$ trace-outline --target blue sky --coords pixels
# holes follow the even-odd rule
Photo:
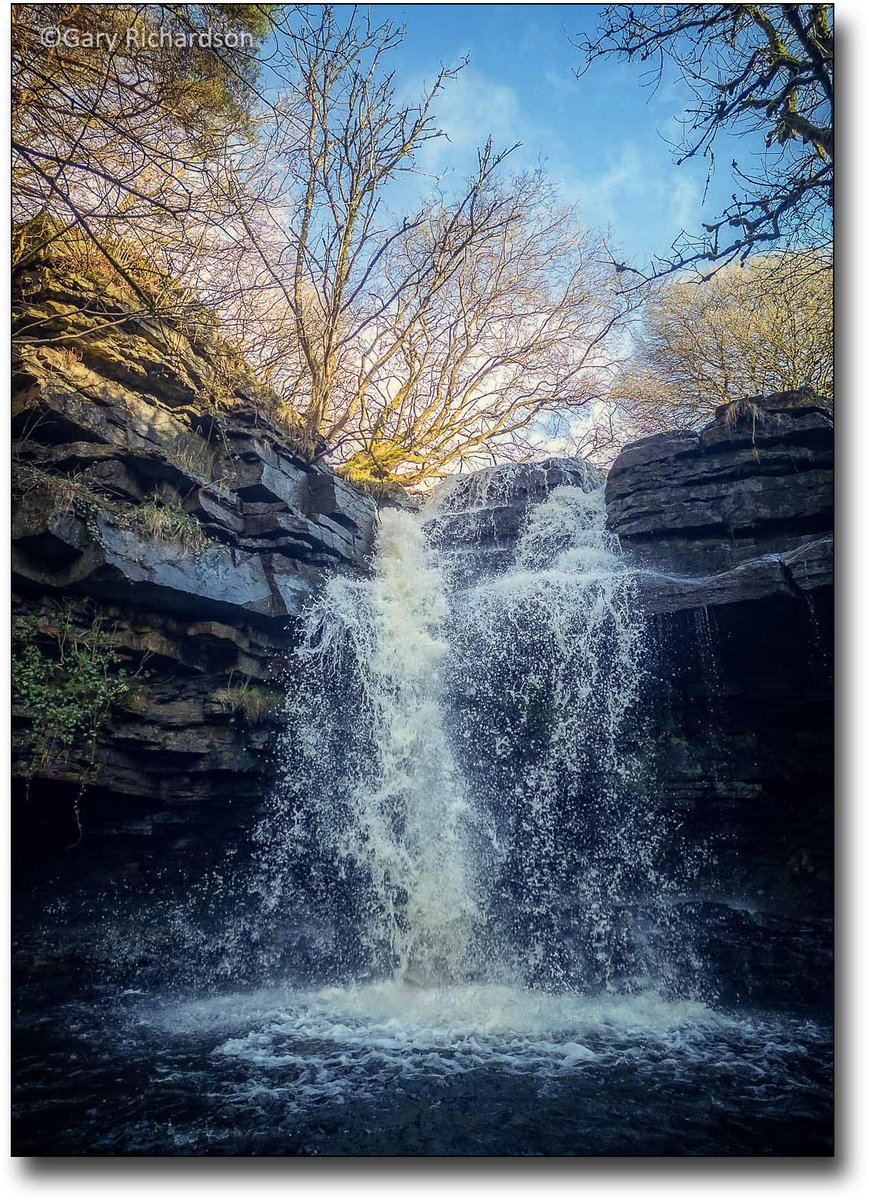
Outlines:
[[[433,172],[449,172],[461,179],[472,170],[477,149],[491,132],[498,147],[523,142],[512,161],[517,170],[543,163],[550,177],[560,185],[565,200],[578,203],[586,225],[599,230],[609,228],[615,243],[632,262],[665,253],[681,228],[697,229],[701,220],[718,214],[733,191],[728,166],[735,153],[745,160],[746,146],[724,138],[717,150],[719,169],[703,206],[706,162],[690,162],[677,168],[665,140],[679,137],[676,121],[689,95],[679,79],[666,77],[656,93],[643,86],[639,65],[600,61],[580,80],[573,73],[581,58],[569,39],[596,27],[600,6],[544,4],[404,4],[370,5],[372,19],[407,25],[407,38],[391,57],[401,97],[417,97],[442,63],[453,65],[468,55],[469,65],[446,89],[435,106],[436,119],[451,139],[428,145],[422,164]]]

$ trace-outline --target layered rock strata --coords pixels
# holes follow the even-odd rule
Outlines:
[[[276,419],[277,404],[238,363],[222,363],[223,348],[214,334],[195,336],[132,313],[127,299],[105,285],[95,299],[93,281],[42,263],[16,280],[16,345],[13,369],[13,575],[16,657],[31,640],[45,657],[56,661],[64,646],[92,644],[94,627],[112,673],[123,672],[128,683],[95,737],[52,747],[34,767],[33,716],[19,700],[14,742],[16,778],[30,778],[28,802],[16,804],[24,844],[65,845],[76,835],[71,808],[78,793],[85,840],[111,833],[132,843],[182,849],[208,825],[245,824],[269,777],[268,747],[279,724],[292,622],[326,572],[363,570],[373,533],[375,506],[369,497],[294,449],[293,430]]]
[[[769,595],[802,596],[832,586],[833,430],[831,412],[809,391],[753,398],[722,407],[704,430],[658,434],[624,448],[608,474],[606,492],[609,523],[634,561],[644,572],[641,581],[650,610],[671,611],[738,602]]]
[[[650,623],[650,721],[655,750],[650,765],[657,805],[679,828],[684,855],[701,854],[694,908],[702,915],[711,954],[720,960],[730,999],[829,1000],[832,983],[833,783],[833,431],[831,413],[809,391],[757,398],[721,408],[704,430],[657,435],[626,447],[607,476],[608,520],[639,572],[640,597]]]

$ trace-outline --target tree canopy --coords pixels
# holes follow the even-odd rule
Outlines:
[[[15,266],[39,251],[46,241],[60,240],[101,261],[126,282],[145,306],[152,305],[167,275],[182,275],[197,233],[213,214],[210,191],[211,174],[233,144],[252,135],[252,115],[260,69],[259,52],[273,24],[266,5],[150,5],[12,5],[12,159],[13,215],[17,224],[44,231],[44,237],[29,236],[16,244]],[[213,35],[204,46],[197,39],[208,31]]]
[[[443,67],[414,102],[398,91],[389,63],[404,31],[353,8],[156,5],[148,8],[55,6],[51,15],[24,5],[15,20],[17,218],[32,230],[18,245],[22,261],[50,240],[98,254],[125,280],[144,308],[194,321],[201,303],[217,311],[224,329],[283,398],[281,409],[310,455],[327,452],[359,480],[422,483],[484,456],[528,453],[522,436],[545,412],[586,406],[600,390],[612,331],[638,300],[625,297],[599,240],[583,229],[576,212],[561,205],[542,173],[510,174],[511,148],[481,138],[476,169],[467,180],[412,188],[421,198],[395,210],[395,182],[419,176],[420,150],[442,135],[434,116],[434,100],[464,66]],[[176,30],[212,23],[215,15],[225,29],[251,32],[268,61],[261,71],[255,54],[177,53],[171,45],[141,55],[118,43],[46,49],[39,44],[39,26],[53,22],[96,34],[116,33],[136,20]]]
[[[357,481],[423,485],[470,464],[537,453],[556,424],[582,432],[584,448],[617,433],[695,420],[725,398],[810,384],[826,395],[832,383],[828,244],[832,177],[832,38],[828,5],[610,6],[597,37],[585,45],[587,64],[611,55],[639,59],[658,73],[669,56],[693,88],[682,156],[711,155],[720,129],[765,135],[758,171],[735,166],[744,193],[698,237],[687,236],[653,273],[670,281],[649,291],[649,280],[626,273],[539,171],[511,172],[515,148],[481,137],[475,169],[464,180],[422,179],[422,150],[443,135],[436,121],[437,101],[465,64],[444,65],[414,99],[396,82],[391,65],[405,31],[348,5],[14,5],[13,18],[13,172],[16,266],[25,266],[47,247],[92,262],[124,284],[134,306],[167,322],[219,324],[280,400],[275,409],[310,456],[326,453]],[[628,345],[621,330],[649,297],[631,365],[618,367]],[[74,31],[75,37],[45,39],[45,29]],[[673,272],[688,265],[703,286]]]
[[[674,428],[696,428],[708,422],[719,405],[745,397],[799,390],[808,386],[831,404],[833,392],[833,295],[830,274],[819,266],[817,253],[754,256],[745,266],[729,265],[702,285],[673,276],[659,284],[646,305],[633,353],[615,379],[609,400],[622,421],[622,437],[640,436]]]

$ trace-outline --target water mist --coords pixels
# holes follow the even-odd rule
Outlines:
[[[602,487],[590,476],[587,487],[560,487],[534,508],[508,562],[492,572],[457,567],[456,555],[432,537],[445,516],[470,503],[480,513],[492,502],[491,487],[471,496],[450,488],[420,513],[387,508],[381,515],[369,580],[333,578],[306,616],[288,708],[287,782],[266,840],[283,863],[280,904],[294,903],[284,887],[293,870],[330,931],[325,941],[334,979],[385,978],[427,987],[478,981],[553,989],[645,986],[650,972],[625,919],[624,901],[643,871],[645,887],[653,876],[653,841],[643,827],[636,758],[630,752],[630,734],[640,691],[643,625],[637,610],[633,577],[606,526]]]

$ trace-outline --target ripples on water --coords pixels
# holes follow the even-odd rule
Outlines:
[[[15,1136],[19,1153],[122,1155],[511,1154],[550,1155],[805,1155],[829,1153],[830,1030],[803,1018],[719,1014],[692,1003],[668,1003],[655,996],[584,998],[489,986],[421,990],[385,983],[308,991],[277,989],[187,1001],[153,1001],[131,994],[30,1019],[18,1036],[19,1102]]]

